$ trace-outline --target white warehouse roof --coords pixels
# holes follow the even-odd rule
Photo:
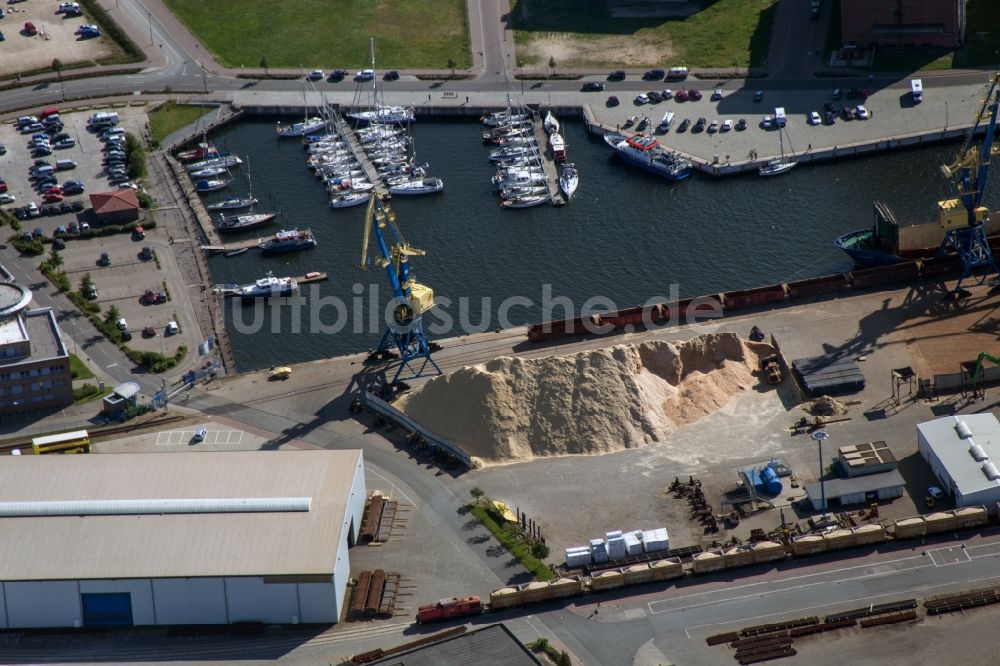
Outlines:
[[[141,513],[110,514],[87,510],[84,515],[50,515],[0,518],[0,581],[225,576],[304,575],[332,576],[340,541],[346,539],[345,518],[355,476],[363,473],[361,450],[263,451],[0,456],[0,503],[35,502],[90,502],[93,507],[107,500],[200,500],[201,512]],[[224,499],[263,500],[264,511],[211,511],[213,501],[224,509]],[[275,498],[293,498],[283,510]]]
[[[949,475],[958,494],[965,496],[1000,486],[1000,482],[989,478],[1000,463],[1000,422],[992,413],[958,415],[918,424],[917,430]]]

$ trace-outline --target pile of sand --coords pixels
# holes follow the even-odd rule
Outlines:
[[[427,428],[459,444],[482,464],[522,461],[538,456],[605,453],[664,440],[671,432],[725,406],[741,390],[756,383],[753,373],[760,357],[774,352],[769,345],[744,341],[734,333],[707,334],[679,344],[655,341],[538,359],[502,357],[482,365],[471,366],[431,380],[395,403],[399,408]]]
[[[822,396],[804,406],[804,409],[809,413],[816,416],[841,416],[847,414],[849,410],[849,406],[845,403],[829,396]]]

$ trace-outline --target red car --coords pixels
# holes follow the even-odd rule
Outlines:
[[[23,30],[25,34],[29,36],[34,36],[39,32],[32,22],[25,22]]]
[[[63,201],[63,197],[62,193],[50,191],[44,195],[43,200],[47,203],[57,203]]]
[[[688,90],[688,97],[692,100],[697,101],[702,98],[702,94],[699,90],[695,89]]]
[[[677,91],[674,95],[674,99],[679,102],[687,101],[689,95],[688,91],[682,89]]]
[[[8,191],[8,187],[6,183],[3,179],[0,179],[0,193],[4,193]]]

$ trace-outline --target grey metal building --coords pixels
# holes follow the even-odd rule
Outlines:
[[[953,496],[956,507],[983,505],[993,507],[1000,499],[1000,423],[992,413],[966,414],[938,419],[917,425],[918,441],[918,450],[930,466],[945,492]]]
[[[825,510],[832,501],[842,506],[866,504],[876,501],[882,502],[900,497],[904,494],[905,481],[897,469],[891,471],[848,478],[837,478],[824,481],[822,489],[819,482],[808,484],[805,490],[814,510]],[[824,493],[828,506],[822,507],[822,498]]]
[[[314,451],[208,452],[0,457],[0,628],[194,624],[222,624],[238,622],[293,623],[334,623],[341,615],[349,572],[348,548],[357,538],[366,494],[362,451]]]

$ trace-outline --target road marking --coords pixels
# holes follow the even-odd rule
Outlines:
[[[114,362],[109,365],[105,366],[108,369],[119,366],[117,362]]]
[[[951,547],[944,547],[926,551],[935,567],[939,567],[968,562],[972,560],[966,549],[960,546],[955,546]]]
[[[224,429],[209,429],[203,441],[197,443],[193,441],[196,430],[182,430],[162,431],[157,434],[156,446],[174,446],[203,443],[213,445],[238,445],[242,443],[244,432],[240,430]]]

